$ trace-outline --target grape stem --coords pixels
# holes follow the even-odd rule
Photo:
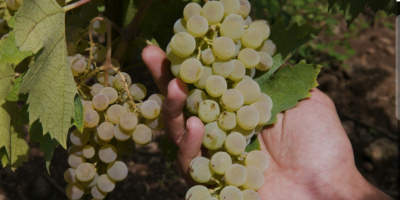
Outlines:
[[[106,87],[108,86],[109,70],[112,66],[111,61],[111,54],[112,48],[111,50],[112,40],[112,22],[109,21],[111,20],[106,20],[107,22],[107,55],[106,60],[104,65],[105,67],[105,77],[104,86]]]
[[[124,75],[121,73],[120,68],[115,67],[111,66],[114,71],[120,76],[122,81],[124,82],[124,88],[127,93],[128,96],[130,100],[131,105],[134,109],[134,113],[138,112],[137,111],[136,103],[134,101],[129,89],[129,86],[126,80]]]
[[[92,0],[83,0],[79,1],[75,3],[68,5],[64,7],[63,8],[64,12],[66,12],[78,7],[87,3],[91,1]]]

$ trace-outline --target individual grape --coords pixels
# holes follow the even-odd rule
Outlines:
[[[148,101],[143,102],[141,106],[140,107],[140,111],[143,117],[147,119],[154,119],[158,117],[160,113],[161,108],[160,107],[156,101],[150,100],[146,100]]]
[[[128,131],[123,129],[120,124],[114,126],[114,137],[119,141],[126,141],[131,138],[133,131],[134,130],[130,130]]]
[[[252,23],[249,27],[249,28],[253,28],[257,29],[262,33],[263,37],[263,41],[267,39],[268,39],[268,38],[270,34],[270,29],[266,21],[264,20],[259,20],[252,22]]]
[[[103,192],[98,189],[98,186],[94,186],[96,187],[92,187],[91,190],[91,194],[93,198],[98,200],[106,198],[107,194],[106,192]]]
[[[251,9],[251,5],[248,0],[239,0],[240,4],[240,8],[238,14],[242,16],[244,20],[245,19],[246,19],[250,13]]]
[[[105,75],[107,75],[103,72],[101,72],[97,74],[96,77],[97,80],[100,84],[105,85]],[[110,83],[110,79],[111,79],[115,78],[113,76],[109,74],[108,77],[108,82],[107,80],[108,85]],[[111,85],[112,87],[112,84]]]
[[[236,89],[230,89],[226,91],[223,94],[221,98],[221,102],[220,102],[222,107],[229,111],[236,111],[240,109],[243,106],[244,100],[243,94],[238,90]]]
[[[95,17],[98,16],[99,12],[98,11],[97,6],[90,4],[84,4],[81,9],[80,13],[81,17],[87,20],[91,20]]]
[[[226,36],[230,38],[235,41],[240,39],[244,31],[244,28],[245,24],[243,19],[240,15],[236,14],[231,14],[226,17],[225,18],[220,27],[220,33],[222,36]]]
[[[93,140],[99,145],[104,145],[109,143],[111,141],[105,141],[100,138],[97,133],[97,130],[93,136]]]
[[[116,161],[109,164],[108,163],[107,170],[107,174],[109,178],[115,181],[121,181],[125,179],[127,177],[128,173],[128,169],[125,163],[121,161]]]
[[[233,112],[232,112],[225,111],[221,113],[218,120],[218,125],[224,130],[231,130],[236,127],[237,122],[236,121],[236,114]]]
[[[118,153],[122,155],[129,155],[133,152],[135,148],[135,144],[133,140],[128,140],[124,141],[117,141],[116,146]]]
[[[205,147],[211,150],[215,150],[220,148],[224,143],[226,136],[226,132],[218,126],[217,122],[213,122],[205,125],[205,128],[203,140],[202,142]]]
[[[242,186],[244,188],[248,189],[257,190],[261,188],[263,186],[264,182],[264,177],[262,171],[256,167],[252,166],[246,166],[247,176],[246,180]]]
[[[84,189],[82,185],[78,183],[71,183],[67,185],[66,188],[65,192],[69,200],[70,199],[81,199],[81,198],[84,194]]]
[[[187,21],[193,16],[200,15],[202,9],[200,5],[196,3],[190,3],[186,5],[183,12],[184,19]]]
[[[191,113],[196,114],[198,113],[198,110],[200,103],[207,99],[207,94],[202,90],[198,89],[194,89],[190,91],[187,98],[186,99],[186,107]]]
[[[121,74],[117,74],[114,79],[112,86],[116,89],[120,91],[121,90],[125,87],[125,82],[123,81],[121,76],[119,75]],[[130,75],[124,72],[121,72],[121,73],[123,76],[128,86],[132,85],[131,84],[131,77],[129,76]]]
[[[187,24],[187,23],[184,18],[182,18],[178,19],[175,23],[173,28],[174,34],[176,34],[180,32],[188,32],[186,28]]]
[[[80,40],[81,38],[82,33],[84,30],[84,29],[74,26],[69,26],[67,27],[66,28],[66,33],[67,41],[70,41],[75,43],[76,42]]]
[[[70,139],[71,143],[77,146],[84,146],[89,140],[90,134],[84,132],[82,133],[77,129],[76,129],[70,133]]]
[[[213,97],[220,97],[227,89],[227,83],[225,79],[221,76],[217,75],[211,75],[207,80],[205,84],[205,88],[208,94]]]
[[[243,200],[261,200],[260,196],[259,195],[256,191],[249,189],[244,190],[242,192],[243,196]]]
[[[196,37],[202,37],[207,33],[209,28],[208,21],[203,16],[197,15],[193,15],[195,16],[190,17],[186,24],[187,32],[193,36]]]
[[[249,48],[256,49],[261,46],[261,45],[263,41],[263,36],[261,32],[257,29],[253,28],[247,28],[243,33],[241,37],[241,41],[244,46]]]
[[[131,85],[129,90],[131,94],[133,99],[137,101],[140,100],[144,99],[147,93],[147,89],[146,88],[143,84],[137,83]]]
[[[264,41],[260,48],[259,47],[258,51],[265,52],[272,56],[276,53],[277,49],[276,45],[272,40],[268,39],[269,40]]]
[[[82,101],[83,110],[85,111],[88,110],[93,110],[94,109],[91,101]]]
[[[210,168],[210,161],[208,158],[202,157],[197,157],[193,159],[190,164],[190,174],[193,179],[194,180],[199,183],[206,183],[210,181],[214,173]]]
[[[162,110],[162,105],[164,101],[165,97],[161,94],[155,93],[156,94],[151,94],[153,95],[149,96],[148,100],[153,100],[157,102],[157,103],[160,107]]]
[[[88,128],[92,128],[96,127],[99,123],[100,117],[98,113],[94,110],[89,110],[84,112],[84,127]]]
[[[102,33],[106,33],[107,31],[107,25],[105,21],[97,20],[95,22],[94,20],[92,27],[95,32],[102,34]]]
[[[238,13],[240,9],[240,5],[239,0],[220,0],[221,4],[223,5],[224,11],[224,16],[228,16],[230,14],[234,13]]]
[[[207,49],[203,51],[202,50],[201,56],[201,60],[202,60],[204,64],[211,64],[215,62],[215,56],[212,51],[211,49]]]
[[[223,78],[227,78],[233,73],[234,67],[234,63],[232,60],[226,61],[218,60],[212,64],[212,71],[214,75],[219,75],[223,77]]]
[[[187,191],[187,192],[185,196],[185,200],[204,200],[210,197],[211,197],[211,195],[209,191],[205,186],[200,185],[196,185],[192,187]]]
[[[150,128],[156,130],[160,130],[164,128],[163,118],[160,114],[157,118],[153,119],[146,119],[146,123],[149,127]]]
[[[180,33],[175,34],[172,38],[170,43],[172,52],[178,56],[183,57],[187,57],[191,55],[194,51],[196,47],[196,42],[194,37],[188,33],[184,32],[180,32]]]
[[[245,79],[247,80],[243,80],[237,83],[234,88],[235,89],[239,90],[243,95],[244,99],[244,104],[249,104],[253,103],[258,100],[259,96],[260,98],[261,91],[259,86],[258,83],[250,79]]]
[[[232,160],[229,154],[225,152],[217,152],[211,157],[210,164],[211,168],[215,173],[220,175],[224,175],[227,168],[232,165]]]
[[[233,155],[239,155],[243,153],[246,147],[246,140],[242,134],[237,132],[232,132],[226,137],[225,141],[224,146],[229,153]]]
[[[171,63],[171,71],[174,76],[178,78],[180,78],[180,74],[179,74],[181,66],[184,61],[188,59],[188,57],[180,57],[176,55],[172,52],[171,52],[169,57],[168,57]]]
[[[209,66],[203,66],[203,71],[202,75],[198,81],[194,83],[195,86],[200,89],[205,89],[205,85],[208,78],[213,75],[212,70],[213,69]]]
[[[114,88],[110,87],[104,87],[104,88],[100,90],[100,94],[102,94],[106,95],[109,100],[109,104],[112,104],[117,101],[118,97],[118,93]]]
[[[72,168],[68,168],[64,173],[64,178],[67,183],[73,183],[77,182],[75,174],[76,174],[76,169]]]
[[[68,155],[74,154],[78,156],[83,156],[83,147],[81,146],[71,145],[68,149]]]
[[[227,186],[223,188],[220,193],[220,199],[233,200],[244,200],[243,198],[243,194],[241,192],[237,187],[233,186]]]
[[[95,110],[99,111],[103,111],[107,108],[110,103],[110,102],[107,96],[104,94],[98,93],[100,94],[95,95],[92,100],[92,104]]]
[[[68,56],[70,56],[74,54],[76,49],[76,47],[74,43],[72,42],[67,42],[67,52]],[[0,19],[0,23],[1,25],[1,21]]]
[[[253,22],[251,17],[249,16],[248,15],[246,19],[245,17],[245,25],[248,26]]]
[[[256,102],[250,105],[255,108],[258,111],[259,115],[259,120],[258,125],[262,125],[267,123],[270,120],[271,116],[271,110],[269,104],[266,102]]]
[[[76,50],[80,53],[85,53],[89,46],[89,42],[87,40],[83,39],[79,40],[76,46]]]
[[[71,68],[71,70],[73,74],[74,77],[75,75],[75,77],[84,72],[85,72],[87,66],[87,62],[85,60],[81,59],[77,59],[72,63]]]
[[[208,1],[203,7],[203,8],[201,11],[201,16],[205,17],[210,25],[214,25],[220,22],[224,16],[224,8],[222,4],[218,1]]]
[[[260,62],[260,56],[256,50],[249,48],[245,48],[240,51],[238,55],[238,60],[243,63],[246,68],[253,68],[257,66]]]
[[[145,145],[151,142],[152,138],[152,132],[150,128],[146,125],[142,124],[138,124],[140,125],[137,125],[132,134],[132,138],[135,142],[136,143],[141,145]]]
[[[247,177],[247,173],[246,169],[243,165],[237,164],[232,164],[226,169],[224,177],[227,184],[230,184],[228,185],[239,187],[245,183]]]
[[[238,132],[242,134],[245,138],[247,140],[252,138],[252,137],[255,133],[255,129],[247,130],[246,130],[242,128],[238,125],[231,131],[234,132]]]
[[[126,108],[118,104],[116,104],[109,107],[106,112],[107,119],[113,124],[118,124],[121,116],[127,113],[127,112]]]
[[[84,181],[80,181],[81,185],[85,188],[91,188],[96,186],[99,176],[98,173],[95,173],[95,174],[94,178],[89,181],[83,182]]]
[[[108,122],[102,122],[97,128],[97,135],[101,140],[106,141],[110,141],[114,136],[114,125],[112,123]]]
[[[117,151],[115,147],[113,145],[109,144],[105,144],[99,149],[98,154],[101,161],[105,163],[110,163],[114,161],[117,157]]]
[[[258,100],[256,101],[259,102],[266,102],[268,104],[268,108],[271,110],[273,106],[273,103],[271,97],[270,97],[266,94],[265,93],[261,93],[261,94]]]
[[[218,103],[212,100],[206,100],[202,102],[201,102],[199,106],[198,113],[199,118],[204,122],[207,123],[209,123],[217,120],[220,113],[220,109]]]
[[[260,119],[259,114],[256,108],[251,106],[244,106],[238,110],[237,113],[237,122],[239,126],[246,130],[250,130],[253,129],[258,125],[260,125],[259,122]]]
[[[236,49],[234,57],[238,57],[237,56],[239,53],[241,49],[242,45],[241,46],[241,42],[242,41],[238,40],[236,42],[235,40],[235,45]]]
[[[245,76],[246,70],[245,65],[244,67],[243,63],[238,60],[234,59],[235,60],[232,60],[234,64],[234,69],[232,73],[229,77],[229,79],[233,80],[234,81],[239,81]]]
[[[232,39],[228,37],[224,36],[222,36],[217,38],[213,41],[213,45],[212,49],[215,56],[221,59],[226,60],[230,59],[233,57],[234,57],[236,50],[236,46]]]
[[[201,78],[203,71],[203,67],[200,61],[194,58],[190,58],[186,60],[185,60],[181,65],[179,73],[180,77],[184,82],[188,83],[192,83],[196,82]]]
[[[246,76],[252,78],[250,79],[254,78],[254,77],[256,73],[256,68],[252,68],[248,69],[247,67],[246,72],[245,76],[246,74]]]
[[[104,89],[104,86],[98,83],[95,83],[92,87],[90,92],[92,96],[93,97],[98,94],[99,94],[100,91],[103,87]]]
[[[97,62],[103,62],[106,58],[107,50],[105,46],[104,48],[104,46],[100,44],[95,44],[97,45],[93,47],[92,52],[93,59]]]
[[[264,52],[258,52],[260,57],[260,61],[256,67],[257,69],[261,71],[265,71],[269,70],[272,66],[273,64],[273,60],[272,58],[268,53]]]
[[[115,186],[115,181],[111,180],[107,175],[108,174],[103,174],[99,176],[97,184],[98,189],[102,192],[108,193],[114,190]]]
[[[120,117],[119,125],[120,127],[121,128],[126,131],[131,131],[136,127],[138,123],[138,119],[136,115],[135,114],[131,112],[128,112],[124,114]]]
[[[85,162],[85,159],[81,156],[79,156],[75,154],[71,154],[70,156],[69,154],[68,160],[68,164],[69,164],[71,168],[76,168],[81,164]]]
[[[250,152],[246,155],[245,162],[244,162],[246,166],[252,166],[256,167],[262,171],[263,173],[268,168],[269,164],[268,158],[267,157],[262,151],[258,150],[255,150]]]
[[[86,182],[92,180],[94,177],[96,173],[96,169],[94,165],[90,163],[81,163],[76,169],[76,178],[80,181]]]
[[[93,158],[95,154],[95,150],[93,146],[89,145],[87,145],[83,148],[82,152],[83,156],[87,159],[89,159]]]
[[[14,0],[6,0],[7,9],[8,8],[11,10],[15,11],[19,9],[20,4],[19,4]]]

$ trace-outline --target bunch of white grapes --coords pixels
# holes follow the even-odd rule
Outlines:
[[[163,129],[163,123],[160,113],[162,104],[165,97],[160,94],[153,94],[147,100],[141,101],[147,96],[147,91],[144,85],[137,83],[131,85],[131,77],[124,72],[118,73],[110,69],[107,84],[104,72],[98,73],[96,79],[98,83],[91,86],[90,97],[81,100],[83,105],[84,115],[84,129],[82,133],[76,129],[70,133],[69,138],[71,145],[68,150],[68,161],[70,168],[65,171],[64,177],[68,184],[66,188],[66,194],[69,199],[81,199],[85,194],[90,194],[93,199],[104,199],[108,193],[114,190],[116,182],[124,180],[128,174],[128,169],[125,163],[121,161],[122,155],[127,155],[131,153],[136,144],[145,145],[151,142],[153,134],[151,129]],[[74,76],[78,76],[86,71],[87,63],[85,56],[78,54],[68,58]],[[132,97],[129,97],[125,86],[129,86],[129,92]],[[113,59],[113,65],[119,65],[117,61]],[[132,104],[131,98],[135,104]]]
[[[269,96],[261,92],[259,85],[253,79],[257,71],[267,71],[272,67],[273,63],[272,55],[276,53],[276,44],[269,39],[270,31],[269,26],[265,20],[252,21],[249,15],[251,6],[248,0],[221,0],[219,1],[209,1],[202,7],[196,3],[189,3],[184,9],[183,14],[184,18],[178,20],[174,26],[174,35],[166,49],[167,56],[171,63],[171,70],[174,75],[190,85],[191,90],[186,101],[186,115],[190,116],[197,115],[205,125],[205,131],[202,143],[209,151],[209,157],[198,157],[192,160],[190,167],[190,175],[196,182],[210,186],[197,185],[191,188],[186,195],[186,200],[213,200],[217,199],[226,200],[253,200],[260,199],[256,191],[264,184],[264,173],[268,166],[268,160],[265,154],[258,150],[247,153],[245,150],[254,135],[260,132],[265,124],[270,120],[273,103]]]

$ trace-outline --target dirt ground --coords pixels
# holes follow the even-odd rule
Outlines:
[[[395,115],[395,31],[385,27],[382,22],[374,22],[371,27],[363,31],[357,38],[350,41],[357,54],[345,63],[350,67],[332,66],[323,68],[318,79],[320,85],[318,88],[329,95],[334,101],[343,125],[352,143],[357,167],[369,182],[376,186],[395,199],[399,199],[398,188],[398,165],[397,160],[398,122]],[[183,199],[188,187],[184,180],[180,177],[173,162],[164,156],[158,146],[161,140],[162,132],[156,132],[154,141],[148,146],[138,147],[134,153],[124,159],[128,166],[130,172],[126,180],[117,184],[115,191],[110,194],[110,199],[137,199],[166,200]],[[31,144],[31,154],[28,162],[18,169],[15,173],[7,169],[0,169],[0,200],[18,200],[35,199],[39,200],[52,199],[66,200],[63,190],[66,184],[63,178],[64,171],[68,168],[66,151],[60,148],[56,149],[50,169],[51,175],[46,174],[44,157],[36,144]],[[148,72],[142,74],[133,75],[133,80],[144,83],[150,87],[149,91],[156,89]],[[345,31],[345,26],[338,32],[338,40]],[[394,25],[395,17],[385,19]]]

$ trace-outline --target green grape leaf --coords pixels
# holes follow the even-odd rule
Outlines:
[[[172,160],[176,160],[178,151],[179,150],[178,146],[174,144],[174,143],[170,141],[170,139],[165,136],[164,136],[161,141],[160,146],[162,150],[163,154]]]
[[[74,124],[78,130],[82,133],[83,132],[84,124],[83,119],[84,121],[84,115],[83,106],[80,98],[78,94],[76,94],[74,102]]]
[[[23,78],[23,77],[25,73],[24,73],[14,80],[14,85],[13,85],[11,90],[9,94],[5,97],[7,99],[5,100],[12,101],[18,101],[22,98],[20,98],[21,94],[20,96],[19,91]]]
[[[4,65],[0,65],[0,100],[4,99],[10,92],[12,87],[14,76],[14,71],[12,67],[12,65],[8,64],[2,64]]]
[[[29,118],[31,123],[39,119],[43,129],[43,135],[49,133],[52,139],[56,139],[65,149],[66,146],[67,135],[71,120],[74,115],[74,98],[76,93],[76,88],[72,73],[67,58],[67,52],[65,34],[65,12],[55,1],[43,0],[25,0],[19,9],[15,17],[15,26],[14,30],[16,43],[21,51],[32,51],[35,55],[35,62],[31,63],[20,87],[20,93],[29,94],[27,102],[29,105]]]
[[[0,148],[0,161],[3,167],[3,168],[8,166],[9,162],[9,161],[6,150],[3,146],[3,148]]]
[[[18,123],[20,125],[24,125],[29,124],[29,115],[28,111],[29,105],[24,105],[20,111],[21,114],[20,115]]]
[[[127,27],[131,21],[134,17],[137,11],[137,10],[134,5],[134,1],[132,0],[124,0],[124,9],[123,16],[124,14],[123,21],[123,27]]]
[[[12,63],[16,65],[21,62],[21,61],[27,57],[32,55],[31,51],[23,52],[22,52],[16,47],[15,42],[15,37],[14,32],[10,32],[8,36],[0,40],[0,65],[2,65],[6,63]]]
[[[255,150],[261,150],[261,148],[259,140],[257,136],[258,135],[254,135],[251,140],[250,144],[246,147],[245,152],[249,152]]]
[[[270,77],[266,76],[263,76],[256,79],[260,86],[262,92],[268,94],[271,98],[274,104],[272,109],[272,113],[271,118],[266,125],[272,124],[277,122],[277,114],[291,108],[295,107],[298,103],[298,101],[306,98],[311,96],[310,90],[318,86],[316,79],[319,73],[322,66],[318,65],[308,64],[304,61],[302,61],[292,68],[289,64],[285,66],[281,69],[274,75]]]
[[[14,12],[15,11],[13,11],[9,9],[7,9],[6,1],[4,0],[0,0],[0,19],[9,20],[12,16]]]

